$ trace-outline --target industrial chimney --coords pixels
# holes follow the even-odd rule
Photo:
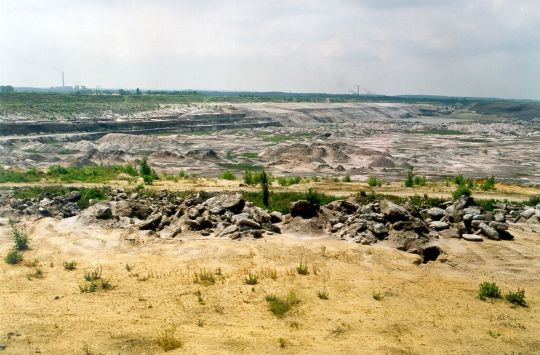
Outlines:
[[[64,84],[64,72],[62,72],[62,87],[66,86]]]

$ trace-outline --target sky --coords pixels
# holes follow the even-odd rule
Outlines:
[[[415,94],[540,99],[540,0],[289,0],[206,0],[190,1],[176,0],[0,0],[0,85],[47,87],[61,85],[61,71],[65,72],[66,85],[85,85],[89,87],[116,88],[223,90],[350,93],[360,86],[361,93],[395,94]]]

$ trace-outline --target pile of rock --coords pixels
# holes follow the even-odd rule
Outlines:
[[[94,221],[120,228],[137,228],[141,230],[148,230],[158,233],[161,238],[173,238],[183,232],[188,230],[200,232],[202,236],[224,237],[234,239],[249,237],[260,238],[265,234],[280,233],[280,228],[274,223],[279,223],[282,218],[281,214],[276,212],[269,213],[242,198],[241,194],[220,194],[210,197],[203,193],[195,194],[182,198],[173,193],[166,191],[160,191],[151,196],[147,196],[135,193],[129,196],[124,193],[116,193],[110,202],[99,202],[81,213],[79,217],[88,222]]]
[[[520,206],[508,204],[497,204],[493,211],[487,211],[476,205],[473,198],[467,196],[463,196],[455,201],[442,202],[438,207],[420,209],[410,204],[399,205],[385,199],[377,199],[363,204],[354,198],[332,202],[320,208],[305,201],[297,202],[291,205],[291,211],[298,209],[301,213],[295,213],[302,217],[307,216],[327,219],[327,230],[341,239],[348,240],[363,244],[372,244],[382,240],[386,240],[399,249],[414,252],[420,252],[426,245],[439,238],[462,238],[469,241],[481,241],[485,238],[496,240],[506,240],[513,239],[507,220],[515,222],[527,219],[529,221],[540,221],[540,205],[535,208],[524,208]]]

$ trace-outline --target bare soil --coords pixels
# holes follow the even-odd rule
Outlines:
[[[417,256],[378,245],[364,246],[347,242],[289,234],[249,241],[211,240],[184,233],[173,240],[162,240],[143,234],[83,225],[74,217],[60,221],[47,218],[25,223],[31,238],[31,250],[24,252],[25,261],[37,259],[44,278],[32,278],[35,267],[0,264],[0,344],[6,345],[5,354],[35,353],[58,354],[62,353],[145,354],[162,353],[158,341],[167,329],[183,346],[169,353],[300,353],[449,354],[540,353],[540,250],[538,226],[512,225],[511,231],[517,238],[513,241],[486,241],[479,243],[450,239],[443,241],[445,253],[438,261],[416,266]],[[525,288],[529,308],[515,307],[504,301],[480,301],[477,296],[479,283],[487,280],[497,281],[503,292]],[[292,289],[301,301],[280,319],[269,311],[265,296],[270,293],[284,298]],[[113,289],[81,294],[79,286],[84,285],[83,274],[102,266],[102,277],[111,281]],[[4,224],[0,228],[0,252],[3,257],[11,246],[9,227]],[[195,283],[194,275],[204,269],[214,274],[215,284],[207,286]],[[295,269],[302,259],[308,262],[309,275],[299,275]],[[246,286],[244,279],[249,272],[259,275],[259,284]],[[64,270],[63,261],[77,260],[77,270]],[[328,290],[329,300],[319,299],[317,291]]]

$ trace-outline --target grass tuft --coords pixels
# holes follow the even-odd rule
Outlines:
[[[258,282],[258,275],[256,274],[249,273],[244,280],[245,283],[249,285],[256,285]]]
[[[205,269],[201,269],[200,271],[195,273],[194,278],[194,283],[196,283],[205,286],[210,286],[215,284],[215,279],[214,275],[210,272],[206,271]]]
[[[317,295],[320,299],[324,300],[328,300],[329,298],[329,294],[327,290],[325,289],[317,291]]]
[[[296,268],[297,273],[301,275],[307,275],[309,274],[309,270],[308,266],[307,261],[303,260],[301,260]]]
[[[77,262],[74,260],[70,260],[72,261],[65,261],[63,264],[64,269],[70,271],[75,270],[77,266]]]
[[[157,338],[156,342],[159,347],[166,352],[174,350],[179,348],[183,345],[182,341],[179,340],[174,337],[174,329],[168,329],[164,331],[163,331],[161,335]]]

